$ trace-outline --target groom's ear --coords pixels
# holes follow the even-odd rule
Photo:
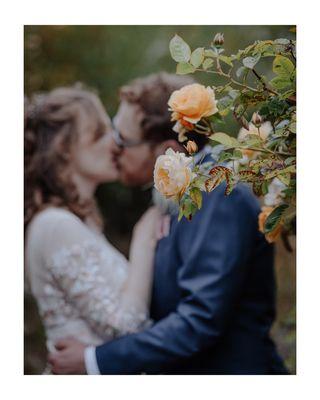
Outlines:
[[[155,148],[155,153],[156,157],[157,157],[165,153],[168,148],[172,148],[175,151],[183,152],[184,150],[184,149],[176,140],[172,139],[159,143]]]

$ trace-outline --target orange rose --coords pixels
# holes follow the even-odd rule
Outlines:
[[[205,87],[202,85],[196,83],[194,84],[187,85],[173,92],[168,102],[169,110],[173,111],[172,116],[172,121],[178,121],[184,127],[189,130],[193,129],[193,125],[199,121],[204,117],[208,117],[214,114],[218,111],[214,90],[209,87]]]
[[[262,210],[258,217],[259,227],[259,231],[263,233],[264,233],[264,226],[267,219],[269,215],[270,215],[274,208],[272,207],[264,207],[266,206],[262,207]],[[265,235],[266,239],[269,243],[271,243],[277,240],[281,232],[282,228],[281,224],[278,224],[275,229]]]

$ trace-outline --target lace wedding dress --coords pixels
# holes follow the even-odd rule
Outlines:
[[[76,216],[67,210],[56,208],[48,208],[35,216],[29,225],[27,233],[26,250],[26,269],[32,292],[37,301],[39,310],[45,329],[47,337],[47,346],[49,350],[53,350],[53,344],[57,339],[73,336],[85,343],[91,345],[97,345],[121,335],[139,330],[148,323],[148,297],[140,298],[141,287],[137,286],[135,291],[131,291],[129,296],[123,296],[124,287],[130,266],[126,258],[105,239],[102,234],[90,228]],[[151,278],[146,274],[140,285],[151,285]]]

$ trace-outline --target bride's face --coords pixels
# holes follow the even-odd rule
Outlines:
[[[105,112],[101,110],[100,114],[99,122],[95,121],[95,123],[91,120],[84,117],[82,123],[81,131],[72,149],[72,159],[74,166],[75,172],[79,174],[86,179],[91,181],[96,184],[118,180],[118,171],[111,155],[112,135],[112,125],[109,117]]]

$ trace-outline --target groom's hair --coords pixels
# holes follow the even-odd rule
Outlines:
[[[170,74],[163,72],[154,74],[134,80],[120,89],[120,99],[139,106],[143,114],[141,125],[144,138],[151,142],[158,143],[170,139],[174,139],[178,141],[178,134],[172,130],[174,124],[171,120],[171,114],[168,109],[168,101],[173,91],[178,90],[184,86],[195,82],[193,78],[189,76],[178,76],[174,74]],[[205,136],[192,132],[187,132],[186,135],[187,138],[196,142],[200,151],[204,147],[208,140]]]

